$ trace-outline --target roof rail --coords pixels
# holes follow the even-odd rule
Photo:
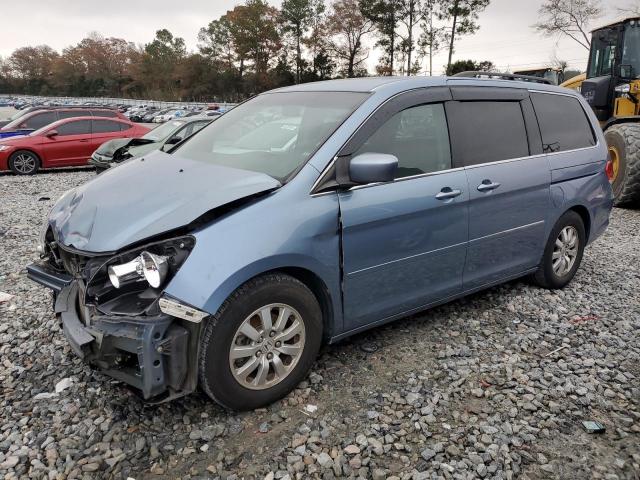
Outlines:
[[[524,75],[504,73],[475,71],[463,71],[452,76],[455,77],[480,78],[509,80],[520,81],[526,81],[545,84],[552,85],[552,82],[546,79],[539,77]]]

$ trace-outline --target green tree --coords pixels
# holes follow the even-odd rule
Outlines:
[[[467,71],[473,71],[490,72],[495,69],[493,62],[489,61],[484,61],[476,62],[472,60],[459,60],[447,66],[446,71],[446,75],[450,76],[459,73]]]
[[[359,5],[362,15],[373,23],[378,33],[379,39],[376,45],[382,48],[384,53],[382,63],[378,68],[378,73],[389,75],[394,75],[394,57],[396,56],[397,40],[397,34],[396,30],[398,25],[400,14],[401,5],[400,0],[360,0]]]
[[[292,34],[296,47],[296,61],[295,82],[300,84],[302,72],[302,45],[305,32],[312,26],[314,17],[320,16],[324,11],[324,4],[322,0],[283,0],[280,13],[285,33]]]
[[[184,39],[174,36],[166,28],[156,31],[156,36],[153,41],[145,45],[140,72],[142,76],[141,81],[149,94],[157,95],[163,98],[175,98],[180,87],[179,68],[186,55],[186,48]]]
[[[442,0],[440,14],[440,19],[444,20],[451,21],[451,25],[448,36],[449,44],[449,48],[447,70],[451,67],[456,37],[475,33],[480,28],[476,22],[478,18],[478,14],[486,8],[489,4],[491,0]]]
[[[446,28],[435,23],[437,16],[437,9],[439,0],[425,0],[424,7],[424,18],[421,27],[421,33],[418,42],[418,50],[420,55],[428,57],[429,67],[428,66],[429,75],[433,76],[433,58],[443,47],[446,41]]]
[[[268,88],[268,69],[270,61],[279,51],[282,42],[277,28],[279,17],[279,11],[262,0],[247,0],[244,5],[237,6],[226,14],[229,24],[229,30],[239,64],[239,79],[242,83],[246,62],[252,62],[251,66],[254,73],[254,80],[251,86],[254,93]]]

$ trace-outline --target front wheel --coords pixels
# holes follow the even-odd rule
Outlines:
[[[322,314],[317,300],[313,294],[303,283],[285,274],[275,273],[253,279],[237,289],[206,324],[201,341],[199,373],[201,387],[213,399],[225,407],[235,410],[249,410],[267,405],[285,396],[303,380],[314,361],[321,344],[322,334]]]
[[[553,228],[544,251],[542,262],[533,277],[535,283],[544,288],[553,289],[559,289],[565,287],[573,278],[581,262],[586,242],[586,235],[583,220],[575,211],[568,211],[562,215]]]
[[[10,170],[14,173],[20,175],[31,175],[36,173],[40,167],[40,161],[37,155],[31,151],[21,150],[23,151],[18,151],[12,154],[8,162]]]

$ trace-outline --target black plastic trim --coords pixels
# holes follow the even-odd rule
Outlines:
[[[27,277],[31,280],[39,284],[51,289],[57,293],[61,292],[63,288],[69,285],[72,281],[73,277],[65,273],[62,273],[45,264],[38,263],[34,263],[27,266]]]

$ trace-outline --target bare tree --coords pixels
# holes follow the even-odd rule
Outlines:
[[[626,6],[622,7],[618,7],[617,9],[621,14],[630,15],[640,16],[640,0],[634,0]]]
[[[338,60],[342,63],[347,77],[354,77],[357,70],[368,57],[368,50],[363,43],[363,37],[373,30],[373,23],[360,13],[357,0],[337,0],[332,7],[332,11],[327,19],[327,29],[331,36],[330,49]]]
[[[533,26],[536,30],[546,36],[567,36],[575,41],[587,49],[590,49],[590,37],[588,31],[588,25],[595,19],[601,16],[602,12],[600,4],[600,0],[546,0],[539,10],[540,21]]]

